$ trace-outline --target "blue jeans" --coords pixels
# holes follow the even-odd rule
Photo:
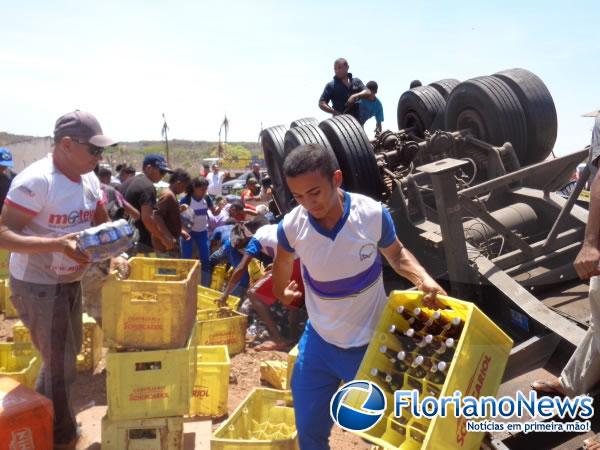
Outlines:
[[[192,239],[188,240],[181,239],[181,251],[183,259],[191,259],[192,257],[194,243],[198,249],[199,257],[201,264],[202,277],[201,284],[206,287],[210,287],[210,282],[211,274],[209,260],[209,246],[208,233],[206,230],[200,232],[190,231],[189,233]]]
[[[367,346],[342,349],[327,342],[319,336],[308,321],[304,332],[299,343],[299,353],[294,368],[291,385],[294,402],[296,425],[301,450],[329,450],[329,437],[333,423],[329,411],[331,399],[342,382],[347,382],[353,380],[365,354]]]

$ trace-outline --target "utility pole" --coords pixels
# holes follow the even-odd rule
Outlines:
[[[162,114],[163,120],[163,125],[161,135],[165,138],[166,154],[167,163],[170,165],[169,149],[168,142],[168,137],[167,133],[169,128],[167,124],[165,115],[164,113]]]

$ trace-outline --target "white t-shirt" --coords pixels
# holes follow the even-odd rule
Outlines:
[[[208,227],[208,208],[212,208],[213,205],[211,200],[205,195],[201,200],[197,200],[191,197],[189,207],[189,213],[193,218],[193,223],[191,231],[198,232],[207,231]]]
[[[301,259],[307,311],[312,326],[323,339],[332,344],[342,348],[364,346],[370,341],[387,300],[383,284],[381,258],[378,248],[390,246],[396,238],[394,226],[388,211],[378,202],[360,194],[344,193],[344,213],[337,225],[331,230],[323,229],[302,206],[298,206],[285,216],[278,226],[278,244],[288,251],[293,252]]]
[[[250,240],[244,251],[251,256],[258,257],[261,252],[273,259],[275,258],[277,250],[277,229],[279,227],[275,224],[268,224],[270,225],[265,225],[259,228]]]
[[[54,166],[52,155],[46,157],[33,163],[15,177],[10,188],[5,203],[31,216],[31,222],[22,230],[22,234],[32,236],[56,237],[90,228],[98,204],[102,204],[102,192],[99,180],[93,172],[81,176],[79,181],[70,180]],[[80,280],[87,266],[79,264],[62,253],[25,254],[14,252],[11,255],[9,268],[12,276],[23,281],[40,284],[68,283]]]
[[[206,177],[209,182],[208,191],[207,189],[208,194],[215,196],[222,196],[222,188],[224,173],[222,172],[215,173],[211,171]]]

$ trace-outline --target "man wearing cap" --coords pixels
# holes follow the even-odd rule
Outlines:
[[[212,172],[208,173],[206,177],[209,183],[208,190],[208,195],[211,196],[212,200],[222,196],[222,189],[224,172],[220,172],[218,164],[212,164]]]
[[[39,352],[43,363],[36,384],[36,390],[52,400],[54,411],[54,449],[74,449],[78,434],[74,411],[71,405],[71,387],[76,377],[76,358],[82,343],[82,310],[80,281],[89,263],[89,257],[78,248],[77,236],[80,231],[108,220],[98,179],[92,171],[102,158],[104,147],[114,145],[115,141],[104,135],[96,118],[89,113],[77,110],[64,115],[57,120],[54,131],[54,152],[46,157],[33,163],[15,177],[7,195],[0,219],[0,247],[12,252],[9,266],[10,272],[11,299],[21,319],[30,331],[33,343]]]
[[[12,153],[8,149],[4,147],[0,147],[0,213],[1,211],[12,180],[16,175],[10,168],[14,167],[13,166],[13,162]]]
[[[157,203],[157,198],[154,183],[158,182],[168,173],[172,173],[164,157],[158,154],[147,154],[143,161],[143,172],[127,180],[122,186],[122,192],[127,202],[139,211],[142,217],[134,223],[139,231],[139,240],[134,251],[138,253],[147,254],[153,252],[152,236],[161,243],[166,251],[172,251],[178,242],[178,236],[174,237],[169,231],[161,217],[153,213]]]

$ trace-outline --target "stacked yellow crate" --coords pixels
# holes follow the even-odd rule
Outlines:
[[[102,356],[102,331],[93,318],[84,313],[82,317],[83,331],[82,347],[80,352],[77,356],[77,368],[78,372],[93,371],[100,360]],[[17,344],[31,342],[31,337],[28,329],[21,321],[17,321],[13,326],[12,330],[13,334],[13,341]]]
[[[118,279],[117,273],[112,273],[103,289],[103,313],[104,343],[110,348],[106,357],[108,411],[102,422],[102,449],[107,450],[119,450],[123,448],[152,448],[158,450],[180,450],[183,442],[183,416],[189,413],[197,362],[195,317],[200,269],[198,261],[169,259],[131,258],[131,274],[127,280]]]

